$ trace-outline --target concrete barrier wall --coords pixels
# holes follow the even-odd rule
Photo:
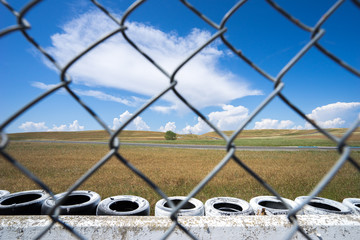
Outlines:
[[[191,231],[196,236],[200,239],[284,239],[291,227],[291,225],[285,216],[243,216],[239,217],[179,217],[179,222]],[[171,220],[167,217],[128,217],[106,216],[61,216],[61,219],[67,223],[88,239],[160,239],[167,230],[172,224]],[[343,216],[333,215],[319,215],[307,216],[298,216],[299,223],[309,235],[315,239],[349,239],[358,240],[360,235],[360,216],[352,215]],[[52,222],[48,216],[0,216],[0,239],[33,239]],[[76,238],[59,224],[55,224],[44,236],[43,239],[69,239]],[[190,238],[178,228],[171,234],[169,239],[188,239]],[[304,239],[298,232],[293,239]]]

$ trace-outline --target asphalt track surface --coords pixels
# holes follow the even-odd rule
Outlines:
[[[236,150],[245,151],[306,151],[313,150],[320,151],[318,150],[325,151],[335,151],[338,149],[335,147],[311,146],[277,146],[273,147],[265,146],[236,146]],[[135,143],[121,142],[120,146],[136,146],[149,147],[178,148],[187,149],[222,150],[226,150],[226,146],[212,145],[200,145],[178,144],[165,144],[143,143]],[[63,141],[41,140],[16,140],[12,142],[27,142],[50,143],[58,143],[81,144],[99,144],[108,145],[108,142],[88,141]],[[352,147],[352,151],[360,151],[360,147]]]

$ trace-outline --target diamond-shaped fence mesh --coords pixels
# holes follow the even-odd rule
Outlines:
[[[322,134],[336,144],[339,155],[338,160],[311,192],[307,201],[290,211],[287,216],[292,228],[287,238],[291,238],[299,231],[305,238],[310,238],[298,222],[296,215],[300,210],[324,189],[341,168],[346,161],[360,172],[360,165],[350,156],[351,150],[346,141],[359,125],[360,122],[358,118],[341,138],[334,136],[311,120],[301,109],[296,107],[283,92],[284,83],[282,79],[295,64],[311,49],[316,49],[347,71],[360,78],[360,71],[342,60],[321,45],[319,41],[325,34],[324,24],[341,6],[344,1],[340,0],[336,2],[320,17],[314,26],[308,26],[297,19],[284,9],[275,1],[267,0],[268,5],[276,12],[300,29],[309,35],[308,41],[304,46],[281,70],[275,77],[268,73],[254,62],[239,49],[235,47],[236,43],[230,41],[226,36],[228,22],[237,11],[248,4],[248,1],[238,1],[223,17],[219,24],[186,1],[181,1],[184,7],[188,9],[202,21],[216,32],[211,36],[196,50],[188,53],[188,57],[184,59],[173,72],[168,72],[147,53],[138,46],[126,32],[132,27],[128,23],[128,17],[138,9],[145,1],[136,1],[125,11],[121,18],[111,13],[111,9],[94,0],[90,2],[118,26],[104,36],[98,38],[79,54],[64,65],[60,64],[57,60],[38,43],[36,38],[30,35],[29,30],[32,24],[26,20],[27,14],[31,13],[36,6],[43,3],[39,0],[30,2],[18,12],[6,0],[1,0],[2,5],[13,14],[16,20],[13,25],[0,30],[0,37],[18,32],[46,58],[50,61],[54,68],[59,71],[60,82],[21,108],[0,125],[1,140],[0,147],[0,154],[12,165],[54,197],[54,192],[40,179],[25,167],[16,159],[8,153],[7,148],[9,139],[5,131],[6,127],[12,123],[26,111],[36,107],[40,100],[46,101],[50,95],[60,91],[66,92],[73,100],[73,104],[78,104],[85,109],[92,118],[97,121],[108,134],[110,150],[80,178],[69,188],[64,198],[59,199],[49,215],[53,223],[37,237],[41,238],[56,223],[63,225],[66,230],[71,232],[79,238],[84,238],[62,219],[57,210],[60,205],[64,202],[71,192],[77,189],[111,158],[114,157],[144,181],[161,197],[168,200],[168,196],[152,180],[133,165],[122,154],[120,149],[121,139],[119,135],[134,119],[169,92],[173,92],[177,98],[199,117],[214,131],[226,141],[226,153],[213,169],[187,196],[188,197],[176,206],[170,201],[168,202],[173,209],[170,219],[174,222],[162,238],[168,238],[177,226],[190,237],[196,239],[192,232],[178,222],[177,213],[187,202],[204,188],[211,180],[228,162],[233,161],[255,179],[273,195],[277,196],[284,205],[290,208],[277,191],[241,160],[241,154],[237,151],[234,141],[255,117],[277,97],[293,111],[310,124]],[[105,41],[115,35],[120,36],[147,61],[156,69],[168,79],[168,85],[156,94],[132,115],[128,120],[115,130],[110,129],[97,113],[92,110],[92,106],[82,101],[72,86],[72,77],[68,70],[76,63],[82,61],[82,57],[97,48]],[[191,59],[201,52],[214,41],[220,41],[235,55],[242,61],[273,84],[273,90],[264,100],[233,133],[230,137],[225,134],[197,109],[192,102],[188,101],[177,87],[177,83],[181,81],[177,76],[184,66],[191,65]],[[360,1],[351,1],[352,7],[360,11]],[[2,61],[6,60],[6,56],[2,56]]]

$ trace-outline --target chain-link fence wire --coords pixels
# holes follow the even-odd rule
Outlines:
[[[312,48],[316,48],[323,54],[348,71],[360,78],[360,71],[346,63],[322,46],[319,42],[326,32],[321,26],[343,5],[344,0],[336,1],[317,22],[314,26],[308,26],[297,19],[274,1],[267,0],[268,4],[276,11],[302,30],[308,32],[310,37],[307,43],[281,70],[275,78],[253,62],[229,41],[224,34],[227,30],[226,24],[233,14],[249,1],[239,1],[229,10],[218,24],[201,12],[187,1],[181,0],[182,4],[217,32],[193,52],[172,72],[168,72],[149,55],[140,48],[127,34],[127,17],[146,1],[140,0],[133,3],[119,20],[108,8],[97,1],[91,0],[92,4],[102,11],[109,18],[117,24],[116,28],[89,46],[65,65],[61,66],[28,32],[32,25],[24,18],[36,5],[41,4],[41,0],[31,1],[18,12],[6,0],[1,0],[2,5],[6,7],[16,18],[17,22],[12,26],[0,30],[0,37],[17,32],[21,32],[24,38],[38,50],[42,55],[48,59],[59,72],[60,82],[21,108],[0,125],[1,140],[0,145],[0,152],[3,157],[26,176],[55,198],[54,192],[40,179],[25,167],[16,159],[6,152],[6,148],[9,142],[9,138],[5,132],[5,128],[26,111],[34,107],[41,100],[45,100],[48,96],[61,90],[65,90],[72,99],[87,111],[90,116],[98,122],[109,135],[109,152],[92,167],[68,189],[64,197],[56,200],[56,204],[49,213],[52,223],[37,236],[37,240],[43,236],[57,223],[61,224],[68,231],[80,239],[85,238],[59,216],[59,207],[64,203],[71,192],[77,189],[112,157],[116,157],[120,163],[128,168],[151,187],[158,195],[167,200],[172,210],[170,218],[173,223],[163,236],[163,240],[171,235],[177,226],[192,239],[198,239],[195,235],[178,221],[177,212],[193,197],[206,186],[217,173],[230,161],[234,161],[273,195],[275,196],[290,210],[287,217],[292,227],[285,239],[290,239],[298,232],[306,238],[312,239],[304,230],[297,220],[296,214],[308,203],[323,190],[346,162],[350,163],[360,172],[360,165],[350,156],[351,148],[347,145],[347,141],[350,136],[360,124],[359,117],[341,138],[334,136],[310,119],[281,92],[284,86],[282,79],[293,66]],[[187,196],[181,203],[175,205],[161,189],[149,178],[127,160],[119,151],[120,143],[118,136],[133,120],[168,92],[173,92],[177,97],[181,101],[199,117],[214,131],[226,141],[226,154],[213,169]],[[339,156],[337,161],[312,191],[306,201],[297,207],[292,209],[281,197],[277,191],[241,160],[241,155],[236,151],[234,140],[259,113],[262,109],[266,108],[277,95],[286,105],[310,124],[321,133],[337,145]],[[120,35],[139,53],[169,80],[168,86],[149,100],[140,108],[124,123],[116,130],[110,129],[107,125],[91,108],[88,104],[84,103],[71,87],[72,78],[68,73],[68,69],[85,55],[114,35]],[[176,87],[178,82],[176,77],[179,71],[195,56],[216,39],[221,40],[224,45],[254,70],[273,83],[273,90],[265,99],[234,132],[230,137],[226,135],[212,123],[180,93]],[[352,0],[352,6],[360,10],[360,1]]]

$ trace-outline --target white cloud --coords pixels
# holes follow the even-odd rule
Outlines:
[[[69,131],[80,131],[84,130],[85,127],[84,126],[80,126],[80,123],[79,125],[78,120],[75,120],[72,124],[68,125],[70,126],[68,127]]]
[[[131,100],[118,97],[105,93],[101,91],[93,90],[87,90],[73,89],[75,88],[71,89],[77,94],[80,96],[85,96],[97,98],[97,99],[105,101],[111,101],[123,104],[129,106],[137,106],[141,103],[145,102],[147,100],[133,96],[132,95]],[[57,85],[55,84],[47,84],[40,82],[33,82],[32,85],[34,87],[45,90],[48,90]],[[64,89],[60,89],[61,93],[65,93]]]
[[[202,134],[207,132],[211,130],[211,128],[199,117],[198,116],[198,121],[194,126],[186,125],[186,126],[182,131],[182,133],[189,134]]]
[[[176,131],[176,127],[175,122],[170,122],[166,123],[165,127],[163,126],[160,127],[159,131],[164,132],[170,131],[174,132]]]
[[[319,127],[326,128],[339,128],[345,124],[345,120],[344,120],[340,118],[336,118],[332,120],[322,121],[320,121],[317,123],[321,126]],[[312,128],[312,126],[308,123],[306,123],[305,128]]]
[[[223,105],[222,107],[223,111],[212,112],[208,114],[208,118],[210,122],[221,130],[225,131],[226,130],[233,130],[237,129],[240,125],[248,116],[248,109],[242,106],[238,106],[236,107],[232,105]],[[184,133],[200,134],[205,133],[212,130],[199,116],[198,121],[194,126],[187,125],[182,131]]]
[[[359,117],[360,107],[360,102],[348,102],[350,103],[342,102],[338,102],[315,108],[310,114],[307,114],[307,117],[315,121],[320,127],[327,128],[336,128],[347,127]],[[304,127],[308,129],[313,127],[307,122]]]
[[[255,129],[290,129],[294,127],[294,122],[293,122],[290,120],[283,120],[281,121],[273,119],[263,119],[259,122],[255,122],[254,130]]]
[[[102,43],[79,60],[70,68],[70,74],[76,82],[90,86],[101,86],[122,89],[149,97],[153,96],[169,84],[169,80],[158,70],[136,51],[119,34]],[[213,43],[205,49],[182,68],[175,77],[179,82],[176,88],[192,103],[199,108],[227,102],[249,95],[259,95],[260,91],[250,89],[245,81],[219,65],[219,59],[227,54],[217,48],[217,44]],[[194,50],[210,38],[210,32],[194,29],[189,35],[182,37],[173,32],[165,33],[151,26],[135,22],[127,22],[128,30],[125,31],[139,47],[170,73]],[[118,27],[114,22],[102,13],[94,12],[88,12],[77,17],[63,26],[63,32],[55,34],[51,37],[52,45],[46,49],[60,64],[64,65],[88,46],[107,33],[112,31]],[[166,94],[162,99],[170,103],[170,108],[153,107],[153,110],[165,111],[180,109],[182,105],[173,94]]]
[[[138,116],[124,129],[130,130],[149,131],[150,131],[150,128],[143,119],[139,116]],[[120,115],[119,118],[114,118],[113,120],[113,124],[112,129],[117,129],[131,117],[133,116],[133,114],[127,111],[126,111]]]
[[[210,121],[222,130],[235,130],[248,116],[248,109],[242,106],[237,106],[237,107],[230,105],[223,105],[222,108],[225,111],[219,111],[210,113],[208,116]]]
[[[74,120],[73,123],[71,123],[67,125],[64,124],[59,126],[53,125],[53,128],[48,130],[49,131],[82,131],[86,128],[85,127],[80,125],[78,121],[79,120]]]
[[[175,105],[171,105],[173,106],[157,106],[151,107],[152,110],[163,113],[169,113],[173,110],[176,110],[178,107]]]
[[[45,122],[37,122],[39,123],[32,122],[28,122],[22,123],[19,127],[19,129],[21,129],[26,132],[40,132],[49,131],[47,132],[56,131],[82,131],[86,128],[85,127],[80,125],[78,121],[79,120],[74,120],[73,123],[67,124],[69,125],[63,124],[59,126],[54,125],[52,126],[54,127],[50,128],[47,126],[46,126]]]
[[[144,122],[146,121],[143,121],[141,117],[137,116],[139,117],[136,117],[133,121],[134,126],[135,124],[136,130],[149,131],[150,131],[150,127]]]
[[[19,126],[19,129],[21,129],[26,132],[38,132],[47,131],[48,129],[48,128],[45,124],[45,122],[37,122],[39,123],[32,122],[28,122],[30,121],[23,123]]]
[[[48,90],[56,86],[56,84],[47,84],[40,82],[33,82],[31,85],[34,87],[45,90]]]
[[[111,101],[121,103],[128,106],[134,105],[134,103],[132,103],[128,100],[113,96],[100,91],[90,90],[85,91],[81,90],[75,90],[76,93],[83,96],[87,96],[94,97],[101,100],[107,101]]]
[[[323,128],[332,128],[347,127],[359,117],[360,107],[360,102],[353,102],[349,103],[339,102],[338,103],[330,104],[314,109],[311,113],[306,116],[314,120]],[[217,127],[221,130],[236,130],[244,120],[245,120],[249,117],[248,109],[242,106],[223,105],[222,107],[223,111],[215,111],[208,114],[208,119]],[[308,129],[313,127],[308,122],[303,125],[296,125],[292,120],[281,120],[266,118],[259,121],[255,122],[254,129]],[[188,124],[182,131],[182,133],[202,134],[212,130],[199,116],[196,124],[192,126]]]
[[[348,103],[342,102],[338,102],[315,108],[310,114],[307,114],[307,118],[308,117],[316,122],[320,127],[325,128],[336,128],[349,127],[351,123],[355,121],[359,116],[360,106],[360,102],[352,102]],[[260,121],[255,123],[254,129],[311,129],[313,128],[311,124],[307,122],[303,125],[295,125],[295,123],[290,120],[263,119]]]
[[[52,131],[66,131],[67,127],[68,126],[64,124],[59,126],[53,125]]]

